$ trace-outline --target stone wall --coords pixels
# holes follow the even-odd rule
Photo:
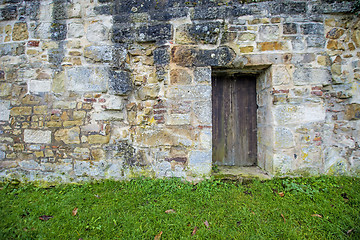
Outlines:
[[[359,174],[360,170],[360,60],[360,18],[352,12],[354,1],[313,0],[309,1],[267,1],[193,0],[147,0],[143,1],[127,0],[0,0],[0,177],[26,180],[73,181],[106,178],[125,179],[140,175],[161,177],[170,176],[189,178],[207,176],[212,170],[212,134],[211,73],[223,69],[257,75],[258,115],[258,165],[272,175]]]

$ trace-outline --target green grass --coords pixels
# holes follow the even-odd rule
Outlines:
[[[121,182],[107,181],[76,185],[72,184],[60,185],[46,189],[28,185],[3,185],[0,191],[0,239],[152,239],[162,231],[161,239],[360,239],[360,179],[343,177],[322,177],[320,178],[276,179],[264,182],[256,181],[247,185],[238,185],[231,183],[224,183],[218,180],[208,180],[195,185],[184,183],[177,179],[158,180],[142,179]],[[54,216],[46,222],[38,218],[43,215]],[[78,208],[77,214],[73,217],[72,212],[74,208]],[[174,209],[176,213],[164,213],[169,209]],[[209,222],[209,229],[204,225],[205,220]],[[198,227],[196,233],[192,236],[194,227]]]

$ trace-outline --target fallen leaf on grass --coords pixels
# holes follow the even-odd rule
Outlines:
[[[75,207],[72,211],[72,215],[75,216],[77,214],[78,210],[79,209]]]
[[[169,209],[164,212],[168,214],[172,213],[176,213],[177,212],[173,209]]]
[[[207,220],[204,222],[204,223],[207,228],[209,229],[209,224]]]
[[[318,214],[312,214],[311,216],[315,217],[319,217],[322,218],[322,216]]]
[[[101,198],[99,195],[95,194],[94,196],[97,198]]]
[[[196,226],[195,226],[193,231],[191,235],[194,236],[196,234],[197,228]]]
[[[162,231],[154,237],[154,240],[159,240],[160,239],[163,232]]]
[[[45,221],[49,220],[49,219],[53,218],[53,216],[43,215],[39,217],[40,220]]]
[[[283,192],[279,192],[281,193],[278,193],[280,197],[284,197],[285,194]]]
[[[347,193],[343,193],[342,192],[341,197],[343,197],[344,201],[347,202],[349,201],[349,199],[347,195]]]
[[[348,235],[355,229],[351,229],[347,231],[347,235]]]
[[[284,223],[286,223],[286,220],[283,214],[281,214],[282,219],[283,217]]]

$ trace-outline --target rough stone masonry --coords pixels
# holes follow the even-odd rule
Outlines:
[[[360,18],[354,11],[357,1],[313,0],[275,0],[269,1],[217,0],[0,0],[0,179],[40,180],[62,182],[109,178],[126,179],[137,176],[200,178],[210,174],[212,166],[212,134],[211,75],[219,69],[257,74],[257,138],[258,150],[257,165],[272,176],[287,176],[333,174],[360,175]]]

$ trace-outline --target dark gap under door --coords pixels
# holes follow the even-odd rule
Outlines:
[[[222,75],[212,75],[212,105],[213,113],[212,117],[213,125],[212,129],[213,135],[213,163],[218,165],[237,166],[253,166],[257,164],[257,115],[256,92],[256,76],[232,75],[222,74]]]

